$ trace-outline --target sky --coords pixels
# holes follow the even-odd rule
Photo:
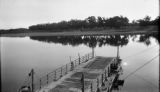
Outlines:
[[[89,16],[95,16],[108,17],[119,16],[121,15],[127,17],[130,21],[144,18],[146,15],[151,16],[151,19],[155,19],[159,14],[159,0],[0,0],[0,29],[21,28],[27,28],[31,25],[39,24],[44,23],[49,23],[58,22],[63,20],[78,19],[84,19],[88,17]]]

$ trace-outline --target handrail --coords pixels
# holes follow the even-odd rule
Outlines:
[[[79,57],[76,59],[71,61],[71,62],[64,65],[58,68],[53,71],[50,72],[44,76],[43,76],[40,78],[38,80],[35,84],[35,89],[38,90],[39,90],[50,83],[58,80],[65,75],[70,71],[73,71],[75,67],[80,66],[78,65],[82,65],[81,64],[86,62],[94,57],[92,53],[87,53],[89,54],[85,54],[85,55],[80,57],[80,54]]]

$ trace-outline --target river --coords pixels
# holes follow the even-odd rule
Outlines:
[[[44,75],[65,64],[70,62],[70,56],[72,60],[78,58],[78,52],[81,56],[90,52],[94,49],[96,56],[116,57],[117,53],[117,48],[119,45],[119,54],[122,61],[123,74],[120,76],[121,80],[125,78],[123,86],[119,87],[119,90],[111,90],[114,92],[159,92],[158,88],[159,82],[159,57],[155,58],[152,62],[147,64],[138,70],[139,66],[140,67],[153,58],[159,54],[159,43],[157,34],[141,34],[136,35],[114,35],[92,36],[48,36],[16,37],[0,37],[1,55],[1,70],[2,88],[2,92],[17,92],[20,87],[25,83],[26,77],[32,68],[35,70],[35,79],[37,79]],[[137,69],[138,69],[135,73],[134,71]]]

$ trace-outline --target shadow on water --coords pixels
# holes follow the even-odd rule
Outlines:
[[[117,91],[121,89],[121,87],[123,87],[125,80],[120,78],[121,75],[123,75],[123,70],[122,63],[122,59],[119,59],[119,61],[116,67],[115,69],[115,67],[111,67],[111,70],[113,73],[113,70],[117,70],[115,71],[114,72],[116,75],[114,81],[113,79],[113,83],[111,87],[111,92],[114,91],[116,91],[117,89]]]
[[[77,46],[83,44],[88,46],[89,47],[94,47],[98,46],[101,47],[107,44],[114,46],[118,46],[121,45],[119,46],[127,45],[128,41],[128,36],[126,35],[123,36],[119,35],[108,35],[106,36],[37,36],[29,37],[33,40],[35,40],[51,43],[59,43],[63,45],[68,45]]]
[[[142,35],[141,35],[138,42],[141,42],[146,44],[147,46],[151,44],[150,38],[152,37],[156,39],[158,42],[159,43],[160,43],[158,38],[158,34],[144,34]]]
[[[97,46],[101,47],[106,45],[117,46],[123,46],[127,45],[129,41],[129,37],[132,37],[133,42],[135,40],[133,39],[139,38],[138,39],[138,41],[136,42],[145,43],[147,46],[151,44],[150,39],[152,37],[156,38],[159,44],[158,35],[159,34],[140,34],[140,37],[138,38],[137,35],[112,35],[96,36],[30,36],[30,39],[35,40],[36,40],[49,43],[58,43],[64,45],[68,45],[77,46],[83,44],[89,47],[93,48]]]

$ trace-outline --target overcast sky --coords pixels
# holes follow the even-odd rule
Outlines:
[[[107,17],[118,16],[120,15],[125,16],[129,18],[129,20],[144,18],[147,15],[151,16],[153,20],[155,18],[159,15],[159,1],[157,0],[0,0],[0,29],[5,29],[23,27],[27,28],[29,26],[34,24],[47,23],[58,22],[63,20],[78,19],[83,19],[89,16],[98,16]]]

